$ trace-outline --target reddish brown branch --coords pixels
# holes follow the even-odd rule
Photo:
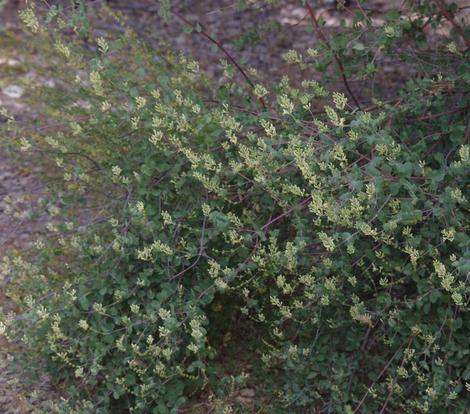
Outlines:
[[[288,216],[297,208],[303,209],[311,200],[311,196],[308,196],[296,205],[292,207],[283,213],[280,214],[273,218],[270,216],[269,220],[261,227],[261,231],[265,234],[271,225],[280,220]],[[252,250],[246,259],[240,264],[236,270],[237,273],[242,270],[244,266],[245,266],[252,261],[253,257],[256,253],[261,243],[260,235],[256,234],[255,243]]]
[[[421,117],[408,119],[408,121],[423,121],[432,120],[438,118],[442,116],[450,115],[456,113],[466,111],[470,109],[470,105],[466,105],[468,106],[457,108],[456,108],[446,111],[434,114],[422,116]]]
[[[250,86],[252,88],[254,88],[254,84],[253,82],[242,67],[222,44],[203,29],[198,27],[192,23],[182,15],[176,11],[172,10],[171,13],[184,23],[188,25],[199,34],[207,39],[212,43],[217,46],[217,48],[223,52],[227,58],[236,68],[240,73],[245,80]],[[265,111],[267,109],[266,104],[263,98],[258,98]]]
[[[279,220],[290,215],[293,211],[297,208],[303,209],[306,205],[311,199],[311,196],[309,196],[296,205],[290,208],[290,209],[268,221],[267,223],[262,226],[261,230],[264,232],[273,224]]]
[[[464,138],[464,142],[466,143],[470,142],[470,120],[469,118],[468,122]]]
[[[390,384],[390,389],[386,399],[381,409],[379,414],[384,414],[387,407],[390,401],[394,391],[394,387],[398,379],[398,374],[397,374],[392,382],[391,386]],[[400,366],[402,369],[405,362],[405,356],[403,356]],[[411,336],[408,342],[407,347],[407,349],[410,345],[412,340]]]
[[[341,60],[338,55],[334,52],[332,47],[327,37],[323,32],[319,23],[315,15],[315,13],[308,1],[306,5],[312,21],[318,35],[325,45],[331,52],[341,74],[342,79],[345,87],[357,107],[361,110],[361,107],[358,100],[352,91],[345,73],[345,69],[343,64]]]
[[[372,384],[368,388],[364,395],[354,410],[353,414],[359,413],[358,412],[366,399],[370,391],[375,384],[380,380],[394,360],[396,358],[403,348],[405,344],[402,344],[396,351],[389,361],[388,361]],[[409,337],[407,343],[409,347],[411,337]]]
[[[467,48],[470,48],[470,41],[467,37],[464,30],[455,20],[454,15],[447,11],[445,2],[442,0],[435,0],[435,2],[439,9],[440,13],[444,18],[450,22],[450,23],[459,34],[462,38]]]

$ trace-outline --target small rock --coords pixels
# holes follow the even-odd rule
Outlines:
[[[11,67],[16,66],[17,66],[21,63],[18,60],[9,58],[0,58],[0,65],[6,65]]]
[[[8,85],[8,86],[4,88],[2,92],[6,95],[11,98],[16,99],[20,98],[23,94],[24,93],[24,89],[19,86],[15,85]]]
[[[46,87],[53,88],[57,85],[56,84],[55,80],[51,78],[52,79],[48,79],[44,81],[44,84]]]
[[[249,388],[244,388],[246,389],[242,389],[240,392],[241,397],[246,398],[254,398],[255,396],[255,391],[253,389]]]
[[[87,110],[91,108],[92,107],[91,103],[85,100],[80,100],[82,99],[78,100],[77,101],[77,102],[73,104],[73,106],[77,106],[83,109]]]

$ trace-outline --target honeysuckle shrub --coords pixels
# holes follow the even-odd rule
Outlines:
[[[66,412],[114,412],[159,413],[175,412],[203,389],[221,396],[228,389],[251,381],[241,366],[237,376],[225,376],[217,359],[228,337],[238,338],[238,354],[251,352],[257,374],[260,412],[391,413],[464,413],[470,403],[469,290],[470,262],[470,142],[469,112],[470,70],[466,40],[453,30],[454,40],[433,43],[428,75],[406,81],[390,102],[381,102],[378,95],[368,109],[358,108],[348,96],[310,78],[294,86],[285,78],[271,89],[257,78],[252,89],[237,80],[236,69],[226,65],[226,78],[222,85],[208,79],[191,56],[158,52],[143,44],[130,29],[121,36],[97,37],[82,8],[70,15],[54,7],[45,15],[31,7],[22,12],[22,19],[33,34],[29,40],[38,51],[37,69],[54,74],[55,87],[37,86],[29,92],[31,101],[45,119],[38,126],[9,122],[9,145],[43,162],[52,161],[49,195],[41,200],[41,207],[50,213],[49,233],[22,257],[13,256],[3,261],[2,274],[11,277],[11,293],[24,307],[23,317],[4,316],[0,332],[47,359],[49,372],[68,386],[69,400],[60,408]],[[378,30],[375,42],[353,47],[348,65],[358,65],[378,50],[393,54],[404,44],[401,31],[414,29],[405,42],[424,42],[420,25],[441,28],[443,15],[433,2],[422,2],[408,19],[392,13]],[[324,45],[305,54],[331,60],[348,51],[342,33],[331,49]],[[301,52],[290,51],[286,59],[304,68]],[[104,6],[101,13],[122,23],[122,17]]]

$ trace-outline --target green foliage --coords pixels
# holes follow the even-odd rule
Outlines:
[[[274,412],[368,413],[381,412],[464,413],[470,402],[469,300],[470,250],[470,154],[468,116],[470,84],[470,62],[458,36],[434,45],[430,60],[421,59],[422,78],[408,80],[397,93],[372,96],[370,108],[358,108],[343,93],[333,91],[326,72],[324,84],[306,79],[294,86],[285,78],[273,86],[256,79],[253,91],[228,76],[219,89],[206,78],[195,61],[182,55],[154,57],[154,52],[138,41],[130,30],[123,37],[93,39],[90,25],[80,16],[49,15],[48,26],[29,9],[22,14],[27,26],[35,33],[45,60],[55,66],[60,80],[56,89],[39,88],[32,99],[54,123],[54,128],[13,130],[19,149],[48,155],[59,172],[43,205],[51,215],[50,236],[38,242],[26,260],[16,257],[5,261],[2,272],[14,274],[14,292],[25,308],[25,319],[15,322],[6,316],[0,327],[10,339],[20,338],[28,348],[47,357],[52,374],[69,384],[70,399],[63,411],[96,412],[174,413],[203,388],[223,397],[227,389],[250,380],[241,371],[225,378],[218,359],[228,334],[237,337],[237,329],[254,338],[252,348],[240,340],[238,354],[252,352],[265,394],[264,408]],[[286,52],[285,60],[303,69],[314,66],[325,71],[339,59],[339,71],[368,79],[377,75],[377,54],[419,53],[425,25],[444,25],[442,14],[429,2],[421,2],[410,18],[389,11],[382,27],[372,26],[372,16],[360,8],[354,15],[353,27],[313,49]],[[257,99],[246,100],[249,93],[265,101],[265,110]],[[83,35],[97,52],[84,48]]]

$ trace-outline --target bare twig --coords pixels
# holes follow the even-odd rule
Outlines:
[[[328,39],[323,32],[319,23],[315,15],[315,13],[308,1],[306,6],[318,35],[325,45],[331,52],[336,63],[340,71],[343,82],[346,89],[353,100],[356,106],[361,110],[361,107],[358,100],[352,91],[345,73],[345,69],[343,64],[341,60],[338,55],[334,52]]]
[[[290,209],[283,213],[275,217],[269,221],[261,228],[263,232],[267,230],[272,224],[281,219],[288,216],[297,208],[303,209],[306,205],[311,199],[311,196],[309,196],[296,205],[290,208]]]
[[[419,121],[432,120],[442,116],[448,115],[460,112],[466,111],[470,109],[470,105],[466,105],[468,106],[456,108],[446,111],[434,114],[422,116],[421,117],[408,119],[408,121]]]
[[[204,254],[204,250],[205,246],[204,243],[204,239],[206,227],[206,223],[207,219],[205,215],[204,216],[201,233],[200,241],[200,245],[198,255],[195,261],[190,265],[178,273],[172,276],[170,279],[171,280],[175,279],[182,275],[191,269],[196,266],[200,259]]]
[[[398,374],[397,374],[392,382],[390,386],[390,390],[384,403],[381,409],[379,414],[384,414],[387,407],[393,394],[393,390],[398,378]],[[403,356],[400,366],[400,368],[402,368],[404,364],[405,360],[405,356]],[[408,348],[411,342],[412,338],[410,337],[408,342],[407,347]]]
[[[470,117],[469,119],[466,130],[464,138],[464,142],[467,143],[470,141]]]
[[[197,27],[185,17],[176,11],[172,9],[171,13],[184,23],[188,25],[199,34],[207,39],[223,52],[228,59],[237,69],[251,88],[254,88],[254,83],[241,66],[230,53],[219,41],[214,38],[201,27]],[[267,109],[265,101],[260,96],[259,100],[264,110]]]
[[[467,48],[470,48],[470,41],[467,37],[463,28],[458,24],[454,18],[453,14],[452,14],[448,11],[447,11],[445,2],[442,0],[435,0],[435,2],[439,9],[441,15],[445,17],[445,19],[449,21],[450,23],[459,34],[464,42]]]
[[[359,410],[365,401],[371,389],[381,378],[385,373],[394,360],[398,355],[401,351],[404,345],[403,343],[396,351],[394,354],[386,364],[381,371],[377,377],[373,382],[368,388],[364,395],[356,407],[353,412],[353,414],[356,414]]]

